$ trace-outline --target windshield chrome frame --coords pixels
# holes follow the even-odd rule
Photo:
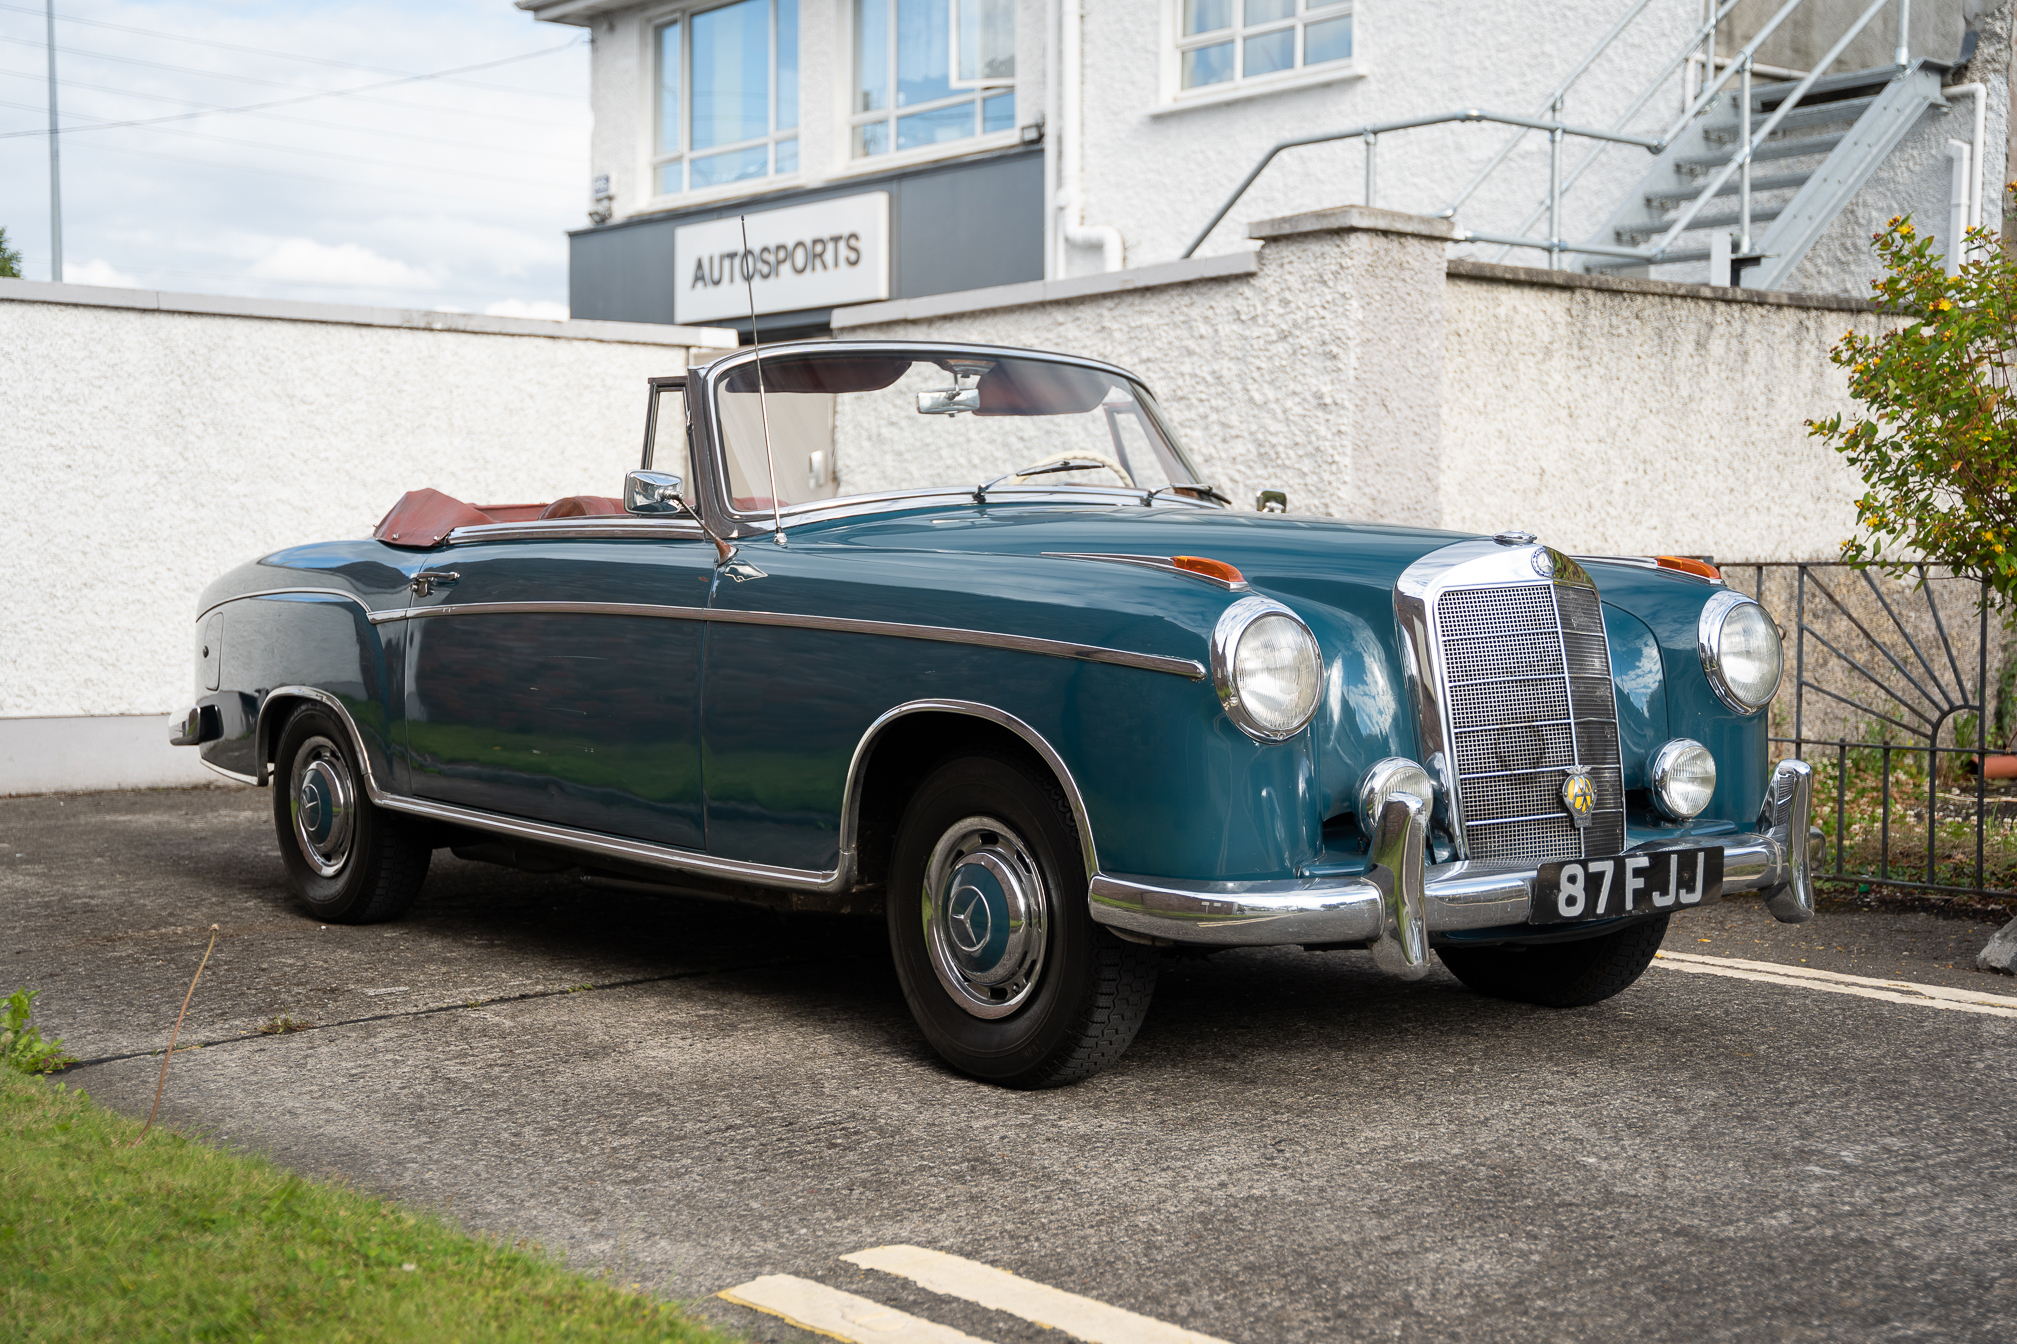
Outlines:
[[[740,512],[732,508],[726,453],[713,407],[722,380],[755,359],[754,349],[747,347],[690,370],[685,378],[689,421],[695,438],[696,502],[718,532],[732,538],[770,535],[776,526],[769,510]],[[1164,418],[1158,399],[1138,375],[1108,363],[1055,352],[1003,346],[950,342],[849,340],[805,340],[765,345],[762,355],[771,360],[796,354],[879,353],[926,359],[939,355],[974,355],[1037,360],[1092,369],[1118,378],[1140,392],[1137,402],[1189,479],[1179,484],[1206,484]],[[946,485],[848,495],[784,505],[780,513],[787,521],[814,521],[889,511],[893,507],[928,507],[936,502],[972,504],[973,486]],[[1076,503],[1103,506],[1142,505],[1148,488],[1131,489],[1115,485],[1048,484],[1000,487],[990,492],[990,501],[1029,503]],[[1222,506],[1168,493],[1154,497],[1151,507],[1216,508]]]

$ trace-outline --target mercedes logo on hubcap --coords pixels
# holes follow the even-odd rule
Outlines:
[[[985,895],[974,885],[962,881],[952,892],[948,905],[948,923],[954,943],[964,952],[971,956],[987,945],[991,924],[991,915]]]

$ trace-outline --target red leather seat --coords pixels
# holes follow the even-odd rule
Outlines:
[[[619,515],[625,512],[620,500],[610,497],[584,496],[571,496],[555,500],[540,513],[541,518],[560,518]]]

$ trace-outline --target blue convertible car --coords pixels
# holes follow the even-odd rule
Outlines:
[[[299,546],[239,567],[208,587],[196,620],[197,698],[176,738],[230,777],[272,786],[277,835],[295,893],[320,921],[394,919],[420,890],[433,848],[539,871],[809,909],[885,913],[896,966],[918,1025],[945,1058],[974,1076],[1020,1087],[1062,1084],[1099,1070],[1127,1047],[1172,953],[1265,944],[1367,949],[1386,972],[1418,977],[1434,954],[1467,985],[1492,995],[1566,1008],[1615,995],[1647,967],[1673,914],[1750,890],[1782,921],[1811,918],[1808,767],[1769,761],[1765,711],[1782,675],[1779,633],[1762,609],[1694,560],[1571,556],[1513,530],[1491,538],[1370,524],[1238,509],[1196,473],[1149,389],[1123,369],[1067,356],[984,346],[840,341],[767,346],[651,383],[642,462],[618,496],[479,508],[426,489],[403,497],[370,539]]]

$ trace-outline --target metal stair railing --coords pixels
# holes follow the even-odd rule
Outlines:
[[[1650,0],[1638,0],[1550,94],[1545,116],[1526,117],[1467,109],[1290,138],[1271,146],[1181,255],[1191,257],[1275,158],[1289,149],[1354,138],[1366,143],[1366,205],[1376,204],[1378,136],[1450,122],[1491,122],[1520,128],[1436,217],[1454,220],[1458,211],[1505,162],[1529,129],[1547,131],[1550,138],[1549,186],[1542,205],[1524,219],[1515,235],[1459,229],[1451,241],[1500,244],[1503,251],[1522,248],[1547,251],[1553,268],[1565,253],[1619,258],[1658,264],[1710,199],[1720,194],[1732,175],[1740,173],[1738,217],[1745,251],[1749,251],[1751,212],[1751,163],[1766,141],[1881,9],[1895,2],[1898,16],[1897,60],[1901,69],[1907,65],[1910,0],[1874,0],[1822,58],[1798,81],[1760,128],[1752,129],[1751,80],[1756,52],[1806,0],[1788,0],[1716,76],[1713,46],[1716,30],[1741,0],[1721,0],[1673,59],[1666,63],[1627,110],[1608,128],[1570,126],[1558,118],[1568,91],[1645,10]],[[1739,149],[1650,246],[1625,247],[1595,242],[1569,243],[1561,239],[1559,224],[1563,197],[1609,144],[1632,144],[1659,155],[1723,94],[1733,77],[1739,81]],[[1706,48],[1710,52],[1700,89],[1664,133],[1652,139],[1623,131],[1681,65]],[[1599,141],[1564,180],[1561,161],[1565,135]],[[1549,221],[1547,239],[1525,234],[1545,211]]]

